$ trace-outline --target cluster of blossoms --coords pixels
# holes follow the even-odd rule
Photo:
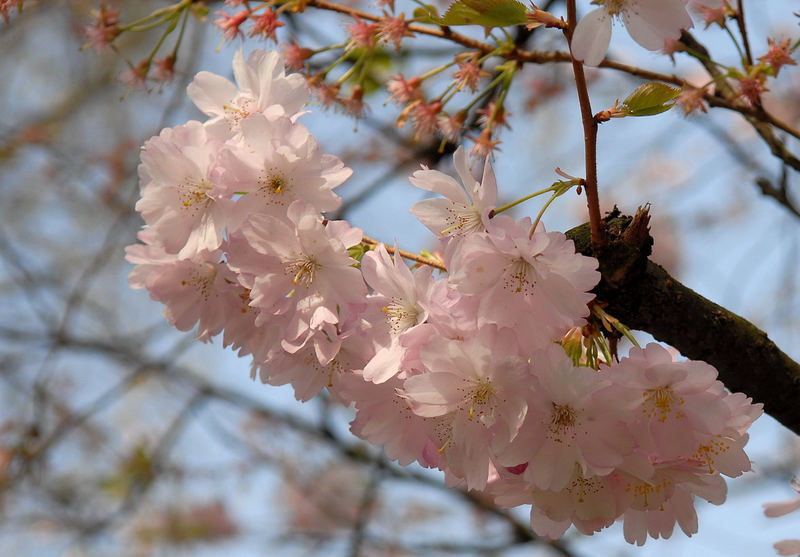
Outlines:
[[[751,467],[744,450],[748,428],[762,410],[743,394],[728,394],[711,365],[693,361],[676,361],[666,349],[653,343],[597,370],[574,362],[558,341],[585,323],[598,278],[597,260],[575,253],[572,241],[526,219],[493,214],[498,188],[488,159],[479,180],[471,173],[463,149],[453,156],[460,181],[436,170],[420,169],[410,179],[413,186],[441,195],[416,203],[410,211],[440,239],[446,275],[434,273],[430,266],[407,267],[394,247],[367,248],[360,229],[322,217],[342,202],[334,191],[351,173],[337,157],[321,153],[313,136],[299,121],[308,95],[303,77],[285,73],[279,54],[254,51],[246,61],[240,51],[233,62],[236,84],[205,71],[197,75],[187,93],[209,119],[164,130],[144,145],[140,169],[141,198],[136,207],[146,224],[138,236],[142,243],[127,248],[127,259],[136,265],[129,282],[166,306],[165,317],[181,331],[195,328],[203,341],[222,333],[223,344],[253,357],[253,375],[272,385],[292,384],[297,398],[306,401],[325,389],[357,412],[350,428],[357,436],[383,447],[390,459],[443,470],[448,484],[485,492],[502,506],[532,504],[531,525],[538,534],[557,539],[572,524],[584,533],[596,532],[622,518],[627,541],[642,544],[648,537],[670,537],[676,522],[688,535],[696,531],[695,496],[720,505],[727,495],[723,475],[735,478]]]

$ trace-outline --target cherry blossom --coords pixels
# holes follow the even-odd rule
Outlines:
[[[418,334],[420,327],[427,319],[430,307],[430,301],[434,283],[430,269],[421,269],[414,273],[397,257],[392,260],[383,245],[379,245],[375,250],[365,255],[362,260],[362,273],[367,283],[376,293],[367,300],[371,305],[378,307],[385,317],[386,336],[376,341],[382,345],[364,369],[363,373],[364,379],[380,383],[386,381],[400,371],[406,351],[425,337]]]
[[[612,406],[597,398],[595,394],[613,385],[605,375],[585,367],[575,367],[560,346],[555,345],[532,358],[535,381],[529,397],[528,416],[520,431],[519,436],[500,452],[498,462],[507,466],[529,463],[522,476],[538,489],[560,491],[566,487],[573,473],[574,466],[578,465],[584,475],[604,475],[611,472],[633,448],[633,442]]]
[[[660,50],[664,45],[665,40],[678,38],[682,29],[688,29],[694,25],[686,8],[687,0],[598,0],[599,7],[586,14],[579,22],[575,29],[571,44],[571,50],[575,59],[583,61],[586,65],[597,66],[604,58],[610,42],[613,18],[621,19],[632,38],[643,47],[653,51]]]
[[[546,233],[541,223],[533,235],[529,238],[530,219],[526,218],[516,222],[502,215],[493,218],[488,232],[471,234],[458,243],[447,262],[452,286],[463,294],[479,297],[480,311],[479,326],[490,322],[514,329],[521,335],[520,341],[541,348],[564,334],[570,327],[581,324],[588,313],[587,303],[594,297],[589,292],[599,280],[596,260],[575,253],[573,242],[558,232]]]
[[[233,61],[237,85],[217,75],[200,72],[188,92],[209,120],[166,129],[143,145],[139,170],[142,197],[136,206],[145,223],[137,245],[127,247],[131,287],[148,289],[151,298],[165,304],[165,318],[181,331],[194,328],[201,341],[222,333],[223,344],[252,357],[251,376],[271,385],[291,385],[298,400],[307,401],[325,389],[357,412],[350,428],[356,436],[383,447],[389,459],[443,470],[446,484],[484,492],[502,506],[531,505],[531,528],[540,535],[558,539],[571,525],[590,535],[622,519],[627,541],[642,545],[648,537],[668,538],[677,524],[688,536],[697,531],[696,497],[720,505],[728,492],[723,476],[736,477],[752,468],[745,450],[748,429],[764,409],[742,393],[728,393],[708,363],[676,359],[665,347],[652,343],[595,369],[579,366],[566,353],[565,333],[580,342],[599,275],[596,260],[579,254],[564,234],[532,226],[532,219],[493,215],[499,188],[489,159],[484,161],[480,180],[472,173],[462,146],[452,156],[458,178],[424,167],[409,178],[413,186],[440,196],[417,202],[410,211],[440,240],[447,274],[436,275],[429,266],[408,267],[398,248],[367,244],[360,229],[322,216],[342,204],[334,190],[352,174],[336,156],[324,154],[309,130],[297,121],[309,95],[300,75],[285,75],[279,54],[254,51],[246,62],[240,50]],[[612,16],[621,17],[635,39],[649,48],[685,24],[685,1],[609,0],[583,19],[572,44],[606,48]],[[432,132],[443,117],[441,102],[422,103],[418,83],[398,77],[392,91],[414,120],[417,134]],[[356,21],[355,34],[374,45],[378,26]],[[773,517],[800,507],[796,500],[764,506]],[[398,41],[385,25],[403,18],[385,18],[380,40]],[[479,148],[492,149],[491,129],[486,128]],[[794,550],[793,539],[775,544],[781,552]],[[360,110],[361,92],[354,90],[351,110]],[[332,100],[338,99],[338,87],[328,87]]]
[[[243,221],[249,216],[260,214],[279,216],[285,215],[289,205],[297,199],[303,199],[320,212],[332,211],[339,207],[342,199],[331,190],[340,185],[352,174],[337,157],[321,153],[314,137],[300,123],[292,123],[287,116],[280,116],[270,121],[263,114],[255,114],[241,123],[241,141],[232,142],[221,156],[226,172],[222,179],[230,189],[243,194],[236,203],[237,221]]]
[[[447,455],[449,468],[465,480],[469,489],[482,489],[486,486],[491,456],[490,448],[497,437],[505,443],[515,438],[527,412],[527,394],[530,382],[528,363],[516,354],[516,342],[513,333],[486,328],[477,337],[464,341],[433,339],[423,348],[420,356],[427,372],[409,377],[404,383],[402,392],[415,414],[425,417],[444,417],[451,423],[452,433],[440,450]]]
[[[270,315],[290,315],[292,320],[286,325],[283,337],[288,342],[294,341],[310,330],[338,322],[338,307],[360,301],[367,293],[359,271],[352,266],[355,261],[347,254],[347,249],[361,241],[361,230],[352,228],[344,221],[330,222],[324,227],[321,218],[311,205],[302,200],[296,200],[287,210],[288,223],[275,217],[258,215],[250,219],[242,229],[242,233],[256,252],[265,256],[255,260],[235,260],[235,268],[240,271],[257,270],[251,289],[252,305],[262,310],[256,325],[266,322]]]
[[[285,75],[282,56],[274,51],[253,50],[245,63],[243,51],[239,49],[234,56],[233,70],[236,81],[236,86],[224,77],[204,71],[199,72],[187,89],[187,93],[196,106],[211,118],[205,124],[216,134],[226,138],[230,132],[237,132],[242,121],[253,113],[260,112],[270,118],[281,116],[296,116],[308,99],[308,93],[302,76],[298,74]]]
[[[484,165],[483,176],[480,182],[474,179],[469,169],[466,154],[463,147],[459,145],[453,156],[454,165],[461,180],[461,184],[448,175],[439,171],[425,168],[414,173],[409,180],[416,187],[442,195],[445,198],[432,198],[415,203],[410,210],[427,228],[440,237],[462,236],[478,231],[485,231],[484,219],[488,219],[488,212],[495,208],[497,193],[497,183],[488,157]]]
[[[148,226],[163,243],[164,248],[171,253],[179,253],[181,257],[188,257],[202,250],[216,250],[222,243],[224,230],[232,203],[232,191],[220,182],[216,162],[222,144],[208,136],[206,128],[198,122],[192,121],[184,125],[162,130],[161,134],[148,140],[142,148],[140,171],[141,197],[136,206]]]
[[[236,275],[221,259],[221,250],[199,252],[186,259],[180,259],[174,254],[170,254],[157,244],[137,244],[126,248],[126,260],[137,265],[128,277],[132,288],[147,288],[152,299],[165,303],[164,316],[178,330],[187,331],[198,325],[198,339],[207,340],[222,331],[228,321],[229,315],[241,307],[241,288],[236,280]]]

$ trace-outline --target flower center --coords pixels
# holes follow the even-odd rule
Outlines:
[[[503,286],[507,290],[525,295],[532,295],[536,281],[535,276],[535,272],[531,264],[522,258],[518,258],[511,262],[506,269]]]
[[[286,263],[285,268],[286,275],[293,275],[292,284],[308,287],[312,284],[316,274],[321,266],[313,259],[304,255]],[[293,289],[290,296],[294,291]]]
[[[672,388],[668,385],[663,385],[652,389],[648,389],[643,392],[642,412],[649,418],[655,418],[662,423],[666,421],[668,417],[673,416],[679,419],[685,415],[680,411],[675,411],[673,407],[683,405],[684,399],[676,396]]]
[[[494,392],[493,386],[490,380],[484,378],[476,382],[472,391],[472,399],[469,410],[468,416],[471,421],[476,411],[476,407],[478,407],[477,413],[480,415],[484,413],[484,408],[488,403]]]
[[[233,99],[227,104],[223,105],[224,116],[229,125],[229,129],[233,130],[233,128],[237,126],[253,112],[254,99],[250,98],[244,98],[242,99]]]
[[[418,324],[422,311],[418,305],[405,303],[402,299],[392,298],[391,302],[381,309],[385,313],[392,332],[396,334],[404,331]]]
[[[631,0],[606,0],[602,3],[606,8],[607,12],[611,15],[618,15],[623,12],[631,6],[626,6],[626,4],[629,4]]]
[[[266,200],[267,203],[274,203],[282,206],[286,201],[282,198],[291,190],[292,182],[283,173],[275,168],[270,168],[261,176],[257,179],[258,187],[257,194]]]
[[[448,215],[444,221],[448,226],[439,233],[442,235],[462,236],[474,231],[478,231],[482,229],[482,224],[480,214],[473,205],[468,206],[464,205],[459,206],[457,205],[446,208]]]
[[[545,422],[547,430],[546,437],[552,441],[558,443],[565,443],[569,445],[571,441],[575,439],[577,435],[576,428],[579,424],[578,411],[568,404],[562,405],[552,402],[552,410],[549,418],[549,422]]]
[[[205,263],[194,268],[187,278],[181,280],[181,286],[193,286],[198,292],[203,299],[207,301],[213,290],[213,284],[215,280],[217,272],[217,267],[210,263]]]
[[[577,420],[577,416],[575,411],[570,405],[560,405],[553,403],[553,409],[551,413],[551,424],[554,428],[561,429],[575,427]]]
[[[181,203],[184,208],[194,213],[204,210],[213,200],[207,193],[214,187],[206,180],[187,177],[183,183],[178,184],[178,195]]]

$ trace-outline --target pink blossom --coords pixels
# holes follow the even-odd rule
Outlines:
[[[146,83],[151,65],[151,61],[147,59],[142,59],[136,66],[130,65],[129,69],[120,76],[120,81],[125,85],[132,88],[142,90],[146,89]]]
[[[331,190],[342,184],[352,173],[337,157],[321,153],[315,138],[300,123],[292,123],[287,116],[277,116],[271,121],[261,114],[255,114],[240,124],[241,141],[229,142],[227,148],[221,155],[221,163],[226,170],[221,179],[231,190],[243,194],[236,203],[236,225],[256,214],[273,215],[280,218],[284,216],[289,205],[297,199],[302,199],[313,206],[319,212],[332,211],[339,207],[342,199]]]
[[[528,236],[531,223],[528,218],[515,222],[502,215],[493,218],[488,233],[473,233],[459,241],[447,263],[451,285],[465,295],[479,296],[479,327],[486,323],[493,323],[516,330],[521,335],[520,340],[532,347],[543,347],[562,335],[571,327],[581,324],[588,313],[587,303],[595,297],[589,292],[599,280],[596,260],[575,253],[573,242],[558,232],[546,233],[541,223],[533,237]]]
[[[580,532],[589,535],[611,525],[624,510],[621,495],[623,491],[619,475],[613,474],[604,476],[584,475],[580,466],[575,464],[565,489],[554,491],[537,489],[519,475],[501,474],[500,479],[489,486],[489,490],[495,497],[495,503],[508,508],[524,504],[531,504],[531,528],[538,535],[554,539],[560,538],[573,523]]]
[[[620,389],[616,404],[628,406],[636,418],[635,426],[640,445],[664,458],[686,457],[692,454],[711,437],[725,433],[727,423],[731,418],[731,408],[722,401],[721,392],[717,387],[717,370],[701,361],[675,361],[666,349],[655,343],[650,343],[644,349],[632,348],[628,357],[622,359],[609,369],[609,376]]]
[[[478,53],[474,53],[467,58],[458,61],[458,70],[454,72],[453,77],[457,83],[456,87],[460,90],[467,86],[473,93],[477,90],[478,84],[481,78],[489,77],[491,75],[480,67],[477,61],[478,59]]]
[[[304,67],[304,62],[314,54],[313,50],[302,47],[295,43],[283,44],[283,54],[285,67],[290,70],[302,70]]]
[[[176,58],[172,53],[163,58],[156,58],[153,62],[156,67],[154,73],[154,79],[164,82],[170,81],[174,78],[175,72],[175,67]]]
[[[434,282],[429,268],[419,269],[413,274],[400,257],[391,258],[382,243],[362,258],[362,271],[365,281],[376,292],[369,300],[370,304],[380,309],[384,316],[386,336],[376,338],[376,342],[382,345],[364,368],[363,375],[366,380],[381,383],[392,377],[400,371],[404,355],[409,346],[415,344],[425,337],[414,336],[428,317]]]
[[[285,221],[272,216],[255,215],[243,226],[242,233],[251,245],[262,257],[255,260],[235,260],[235,268],[242,273],[255,269],[251,293],[252,305],[262,310],[256,325],[266,323],[272,315],[287,315],[290,319],[281,337],[288,342],[295,341],[312,329],[319,329],[339,321],[339,308],[361,301],[367,293],[359,271],[352,266],[356,262],[347,254],[347,249],[361,242],[361,230],[349,227],[344,221],[329,222],[323,227],[321,216],[311,205],[301,199],[289,205]]]
[[[693,11],[701,16],[705,23],[706,30],[709,26],[715,23],[721,27],[725,27],[725,20],[731,10],[727,4],[727,0],[689,0],[689,6]]]
[[[353,86],[353,88],[349,97],[341,100],[340,105],[343,112],[358,119],[364,117],[368,107],[363,101],[364,91],[360,85]]]
[[[775,42],[771,37],[767,39],[769,47],[768,53],[758,58],[759,61],[770,65],[773,70],[776,78],[781,68],[785,65],[797,65],[796,61],[791,56],[792,50],[790,46],[791,40],[788,38],[779,43]]]
[[[515,438],[527,412],[527,395],[530,382],[528,363],[516,354],[516,341],[513,334],[488,328],[478,332],[478,337],[465,340],[431,340],[421,351],[420,356],[427,372],[407,378],[402,390],[415,414],[425,417],[442,417],[452,424],[452,436],[441,449],[447,455],[447,468],[465,481],[468,489],[482,489],[486,486],[491,459],[490,446],[495,443],[504,444]]]
[[[258,371],[261,382],[273,385],[292,384],[296,398],[301,401],[308,401],[325,388],[344,403],[350,402],[340,394],[343,378],[358,369],[362,369],[371,352],[371,347],[362,322],[357,321],[347,325],[324,324],[319,330],[309,330],[307,335],[298,344],[284,343],[273,346],[266,358],[254,361],[254,366]]]
[[[245,63],[243,52],[239,49],[234,56],[233,69],[236,85],[221,76],[204,71],[197,74],[187,89],[187,93],[196,106],[211,118],[204,124],[213,130],[214,135],[225,138],[232,134],[238,133],[242,122],[254,113],[261,113],[270,119],[282,116],[295,117],[308,99],[308,93],[302,76],[298,74],[285,75],[283,61],[279,53],[273,51],[253,50]]]
[[[426,137],[432,135],[436,128],[438,116],[442,109],[442,103],[437,101],[426,103],[421,101],[414,104],[409,105],[411,117],[415,132],[415,138]]]
[[[750,74],[737,77],[739,95],[749,102],[750,104],[755,105],[759,103],[761,94],[770,90],[765,84],[766,80],[766,76],[759,72],[751,72]]]
[[[612,18],[616,17],[622,19],[631,37],[644,48],[654,51],[662,48],[666,39],[678,38],[682,29],[692,28],[693,23],[686,9],[687,0],[598,0],[599,7],[585,15],[579,22],[572,37],[571,48],[574,58],[590,66],[597,66],[604,58],[610,41],[612,28]]]
[[[426,227],[439,237],[465,236],[473,232],[486,230],[484,219],[488,220],[488,213],[495,207],[497,194],[497,184],[489,159],[485,160],[482,178],[480,182],[474,179],[468,167],[468,161],[463,147],[459,146],[454,153],[453,161],[461,182],[439,171],[424,168],[415,172],[408,180],[416,187],[442,195],[444,198],[432,198],[415,203],[410,210]]]
[[[232,207],[231,191],[219,182],[215,163],[221,144],[208,137],[206,129],[198,122],[192,121],[184,125],[162,130],[161,134],[147,141],[142,149],[139,171],[142,194],[136,206],[149,228],[161,239],[166,250],[170,253],[178,253],[182,257],[189,257],[200,251],[217,249],[222,243],[224,230]]]
[[[492,140],[492,128],[484,128],[477,138],[470,136],[466,136],[474,141],[474,144],[470,151],[470,155],[480,158],[485,158],[492,154],[497,150],[501,141],[496,139]]]
[[[573,473],[576,464],[585,476],[609,474],[633,450],[633,442],[613,407],[596,396],[598,392],[609,389],[612,385],[605,375],[585,367],[576,367],[559,346],[555,344],[532,358],[535,381],[528,400],[528,415],[517,437],[498,454],[498,463],[507,466],[528,462],[523,477],[534,486],[542,490],[558,491],[566,487]]]
[[[226,325],[229,315],[241,305],[241,289],[234,274],[221,260],[221,251],[204,251],[196,253],[190,258],[180,259],[174,254],[170,254],[157,244],[136,244],[126,248],[126,260],[137,265],[128,277],[132,288],[147,288],[151,298],[165,304],[164,316],[178,330],[187,331],[198,325],[197,337],[206,340],[219,333]]]
[[[684,88],[679,95],[676,102],[683,108],[685,114],[687,115],[697,111],[707,112],[705,101],[705,96],[706,92],[704,89]]]
[[[452,143],[460,143],[464,128],[464,124],[468,115],[468,111],[461,109],[452,116],[446,113],[441,113],[437,119],[437,126],[439,131],[443,138]]]
[[[415,461],[426,467],[434,467],[442,463],[444,458],[437,450],[444,445],[450,436],[450,426],[438,418],[424,418],[413,413],[406,399],[398,394],[398,389],[402,387],[403,379],[397,376],[379,384],[367,381],[356,374],[351,374],[343,379],[342,393],[355,403],[356,417],[351,423],[351,430],[355,435],[376,445],[383,445],[386,456],[402,465],[407,465]]]
[[[378,24],[373,22],[366,22],[357,16],[354,17],[355,21],[347,26],[347,31],[351,34],[351,39],[348,44],[348,48],[362,48],[367,50],[371,50],[377,40]]]

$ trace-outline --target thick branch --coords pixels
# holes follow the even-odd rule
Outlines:
[[[686,357],[706,361],[718,369],[720,378],[730,390],[743,392],[758,402],[763,402],[765,411],[788,428],[800,435],[800,365],[780,350],[765,333],[748,321],[703,297],[670,276],[663,268],[647,259],[651,242],[646,227],[646,218],[636,226],[630,217],[620,217],[613,214],[607,218],[608,248],[598,256],[603,279],[595,290],[600,301],[608,303],[607,311],[631,328],[649,332],[657,339],[675,347]],[[590,229],[588,223],[568,231],[567,235],[575,241],[576,251],[592,256]]]

